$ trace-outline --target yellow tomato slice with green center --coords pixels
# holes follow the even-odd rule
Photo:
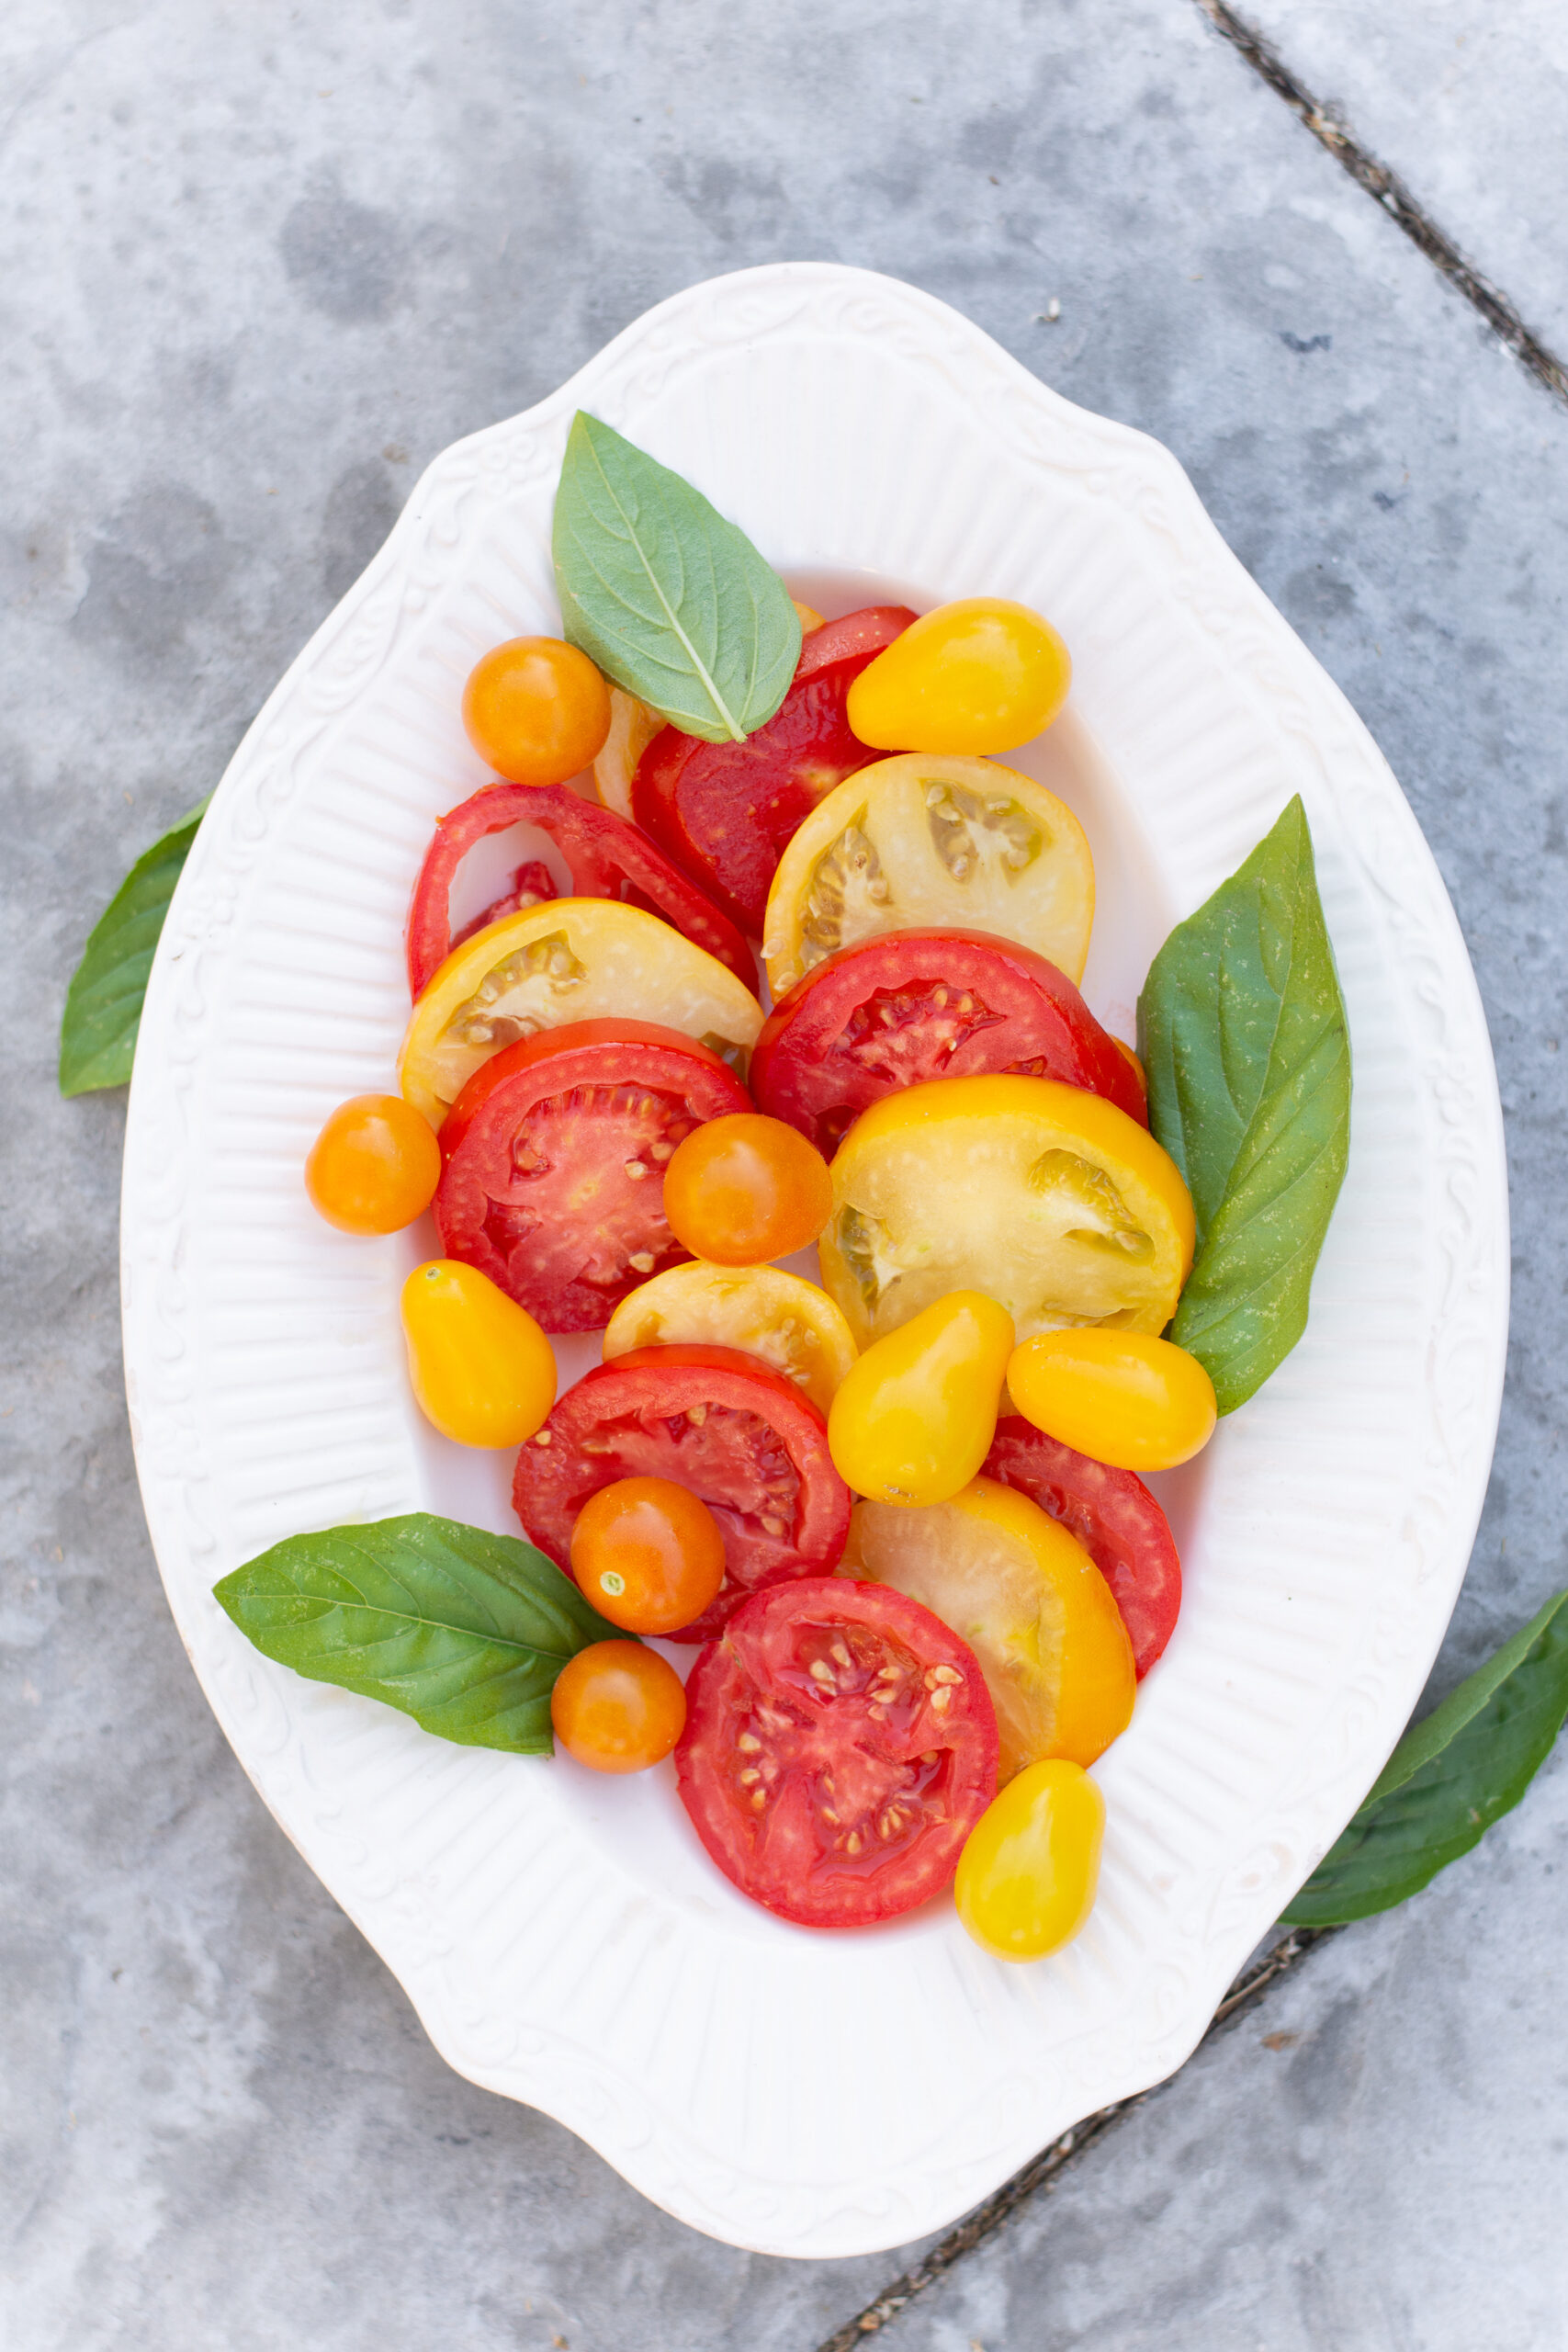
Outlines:
[[[1103,1464],[1141,1473],[1173,1467],[1193,1457],[1207,1442],[1217,1422],[1217,1403],[1211,1376],[1194,1356],[1161,1338],[1133,1330],[1065,1329],[1037,1335],[1017,1350],[1008,1365],[1008,1386],[1016,1409],[1044,1433]]]
[[[1055,963],[1076,983],[1083,974],[1094,910],[1094,865],[1083,829],[1066,806],[1033,778],[989,761],[949,754],[914,753],[863,768],[829,791],[800,826],[785,849],[770,889],[764,923],[764,960],[775,1001],[807,971],[841,948],[890,931],[944,926],[991,933],[1029,946]]]
[[[463,944],[442,964],[415,1006],[401,1048],[398,1075],[404,1097],[436,1126],[475,1070],[505,1046],[544,1030],[587,1020],[622,1018],[654,1023],[693,1037],[743,1072],[763,1017],[758,1001],[731,972],[659,918],[629,905],[598,898],[553,900],[501,920]]]
[[[851,727],[862,741],[879,749],[966,754],[994,753],[1026,742],[1052,723],[1066,698],[1071,678],[1071,658],[1058,632],[1033,609],[1004,598],[976,597],[954,601],[919,617],[868,665],[850,688],[847,711]]]
[[[1194,1227],[1190,1198],[1175,1164],[1147,1132],[1105,1098],[1053,1080],[1005,1075],[934,1080],[874,1104],[852,1126],[831,1163],[835,1208],[818,1245],[823,1279],[863,1349],[954,1289],[980,1290],[1010,1314],[1021,1342],[1043,1330],[1089,1325],[1159,1333],[1173,1313],[1191,1259]]]
[[[1043,1758],[1064,1757],[1087,1767],[1125,1728],[1134,1709],[1135,1677],[1132,1649],[1120,1611],[1104,1577],[1067,1530],[1023,1495],[981,1476],[949,1501],[918,1510],[864,1500],[855,1506],[840,1573],[891,1585],[929,1609],[972,1646],[996,1709],[1000,1742],[999,1778],[1002,1782]]]
[[[974,1939],[997,1958],[1020,1962],[1042,1958],[1069,1943],[1088,1921],[1097,1893],[1105,1817],[1104,1796],[1081,1768],[1063,1758],[1036,1764],[1016,1777],[989,1805],[965,1843],[955,1875],[954,1896],[961,1922]]]
[[[834,1399],[829,1420],[829,1442],[835,1465],[852,1491],[878,1501],[907,1507],[941,1503],[969,1484],[979,1471],[994,1438],[1000,1392],[1013,1341],[1012,1320],[993,1300],[976,1292],[955,1292],[874,1343],[853,1365]]]
[[[641,1348],[664,1344],[717,1345],[744,1351],[792,1381],[826,1415],[840,1385],[856,1360],[855,1343],[841,1311],[826,1294],[800,1277],[773,1265],[733,1269],[698,1261],[668,1269],[632,1293],[618,1306],[603,1337],[605,1362]]]

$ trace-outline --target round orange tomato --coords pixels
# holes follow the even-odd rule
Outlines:
[[[345,1101],[329,1116],[305,1162],[305,1185],[312,1205],[327,1222],[342,1231],[362,1236],[387,1234],[406,1227],[430,1204],[441,1175],[441,1154],[433,1130],[418,1111],[400,1096],[367,1094]]]
[[[592,1496],[577,1518],[570,1543],[572,1576],[600,1614],[631,1633],[656,1635],[671,1634],[694,1622],[716,1597],[726,1571],[723,1537],[713,1514],[698,1496],[669,1480],[654,1476],[636,1476],[615,1481]]]
[[[817,1239],[833,1209],[832,1182],[823,1158],[809,1142],[784,1122],[752,1113],[736,1113],[707,1122],[680,1143],[666,1170],[662,1197],[667,1221],[681,1243],[697,1258],[725,1266],[759,1265],[791,1254]]]
[[[662,1657],[635,1641],[609,1640],[592,1645],[575,1654],[560,1671],[550,1697],[553,1732],[574,1760],[594,1770],[626,1774],[649,1768],[671,1753],[685,1725],[686,1700],[681,1679]]]
[[[483,655],[468,679],[461,707],[465,727],[478,752],[509,783],[545,786],[561,784],[595,761],[610,730],[611,705],[606,681],[584,653],[560,639],[524,637],[506,641]]]

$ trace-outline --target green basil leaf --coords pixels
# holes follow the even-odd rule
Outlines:
[[[1235,1409],[1261,1385],[1300,1338],[1307,1318],[1311,1280],[1348,1163],[1351,1057],[1347,1020],[1315,880],[1311,836],[1299,797],[1231,879],[1169,937],[1154,961],[1139,1006],[1139,1042],[1148,1076],[1151,1129],[1182,1171],[1192,1195],[1197,1222],[1197,1259],[1168,1335],[1206,1365],[1223,1414]]]
[[[91,933],[67,992],[59,1055],[59,1091],[66,1098],[129,1082],[147,980],[173,892],[209,800],[209,795],[138,858]]]
[[[226,1612],[261,1652],[304,1676],[349,1689],[410,1713],[426,1731],[453,1742],[532,1754],[551,1753],[550,1694],[560,1668],[578,1650],[598,1640],[627,1637],[592,1609],[574,1582],[533,1545],[433,1515],[416,1514],[285,1539],[213,1588]]]
[[[1389,1763],[1342,1836],[1281,1915],[1289,1924],[1316,1927],[1356,1920],[1393,1905],[1426,1885],[1437,1872],[1474,1846],[1492,1824],[1518,1803],[1568,1715],[1568,1591],[1562,1591],[1400,1741]]]
[[[739,529],[723,518],[700,492],[598,420],[579,411],[569,436],[555,508],[553,553],[565,635],[610,677],[685,732],[714,741],[741,741],[776,712],[793,678],[801,646],[801,626],[784,585]]]

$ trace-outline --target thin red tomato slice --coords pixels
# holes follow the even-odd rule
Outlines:
[[[829,1156],[860,1113],[886,1095],[939,1078],[1010,1073],[1044,1077],[1102,1094],[1146,1126],[1146,1103],[1136,1070],[1061,969],[1032,950],[985,933],[926,928],[886,933],[835,953],[812,969],[771,1012],[755,1047],[749,1079],[758,1107],[791,1125]]]
[[[890,1587],[831,1577],[784,1585],[750,1600],[699,1657],[686,1685],[688,1720],[675,1756],[680,1795],[708,1854],[740,1891],[784,1918],[816,1928],[863,1927],[911,1909],[949,1883],[967,1836],[997,1791],[998,1734],[994,1710],[974,1652],[926,1608]]]
[[[860,672],[917,617],[908,607],[869,607],[827,623],[805,636],[794,681],[775,716],[741,742],[711,743],[668,727],[654,738],[638,764],[632,789],[636,819],[744,931],[760,937],[770,884],[785,845],[804,818],[842,778],[884,755],[862,743],[850,728],[845,708],[850,686]]]
[[[1001,1417],[982,1475],[1016,1488],[1064,1524],[1089,1555],[1111,1587],[1125,1623],[1140,1680],[1160,1657],[1177,1623],[1181,1599],[1181,1566],[1167,1519],[1156,1498],[1134,1473],[1099,1463],[1040,1431],[1020,1415]]]
[[[656,1476],[682,1486],[705,1501],[718,1521],[725,1542],[726,1577],[718,1596],[700,1618],[669,1638],[694,1643],[710,1639],[753,1592],[782,1582],[821,1574],[838,1563],[847,1535],[851,1498],[829,1454],[824,1417],[794,1384],[741,1351],[701,1344],[637,1349],[589,1373],[559,1399],[541,1430],[521,1449],[514,1479],[513,1506],[529,1536],[570,1574],[570,1542],[577,1514],[598,1489],[626,1476]]]
[[[552,1333],[603,1329],[621,1299],[650,1275],[688,1258],[662,1213],[662,1170],[677,1145],[702,1122],[751,1107],[744,1087],[719,1057],[679,1033],[652,1023],[600,1020],[564,1025],[507,1047],[475,1071],[439,1131],[444,1170],[433,1205],[445,1252],[483,1272]]]
[[[449,911],[450,887],[463,857],[480,839],[521,821],[536,825],[554,841],[569,866],[574,896],[605,898],[637,905],[663,919],[732,970],[754,994],[757,987],[756,961],[734,925],[655,844],[614,812],[586,801],[568,787],[497,784],[476,794],[440,820],[416,883],[407,928],[406,949],[411,995],[416,1001],[453,946]],[[463,938],[521,906],[555,896],[547,867],[536,860],[517,868],[513,888],[463,932]],[[541,872],[547,888],[536,888]]]

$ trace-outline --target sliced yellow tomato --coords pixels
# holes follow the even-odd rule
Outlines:
[[[998,1959],[1021,1962],[1043,1957],[1071,1941],[1088,1921],[1097,1894],[1106,1808],[1098,1785],[1077,1765],[1060,1758],[1033,1765],[1012,1781],[983,1815],[964,1847],[954,1882],[955,1903],[962,1924],[974,1939]]]
[[[825,616],[798,599],[792,599],[804,636],[825,625]]]
[[[754,1355],[790,1379],[826,1414],[838,1387],[855,1361],[855,1344],[840,1310],[819,1288],[784,1270],[768,1264],[733,1269],[699,1261],[668,1269],[629,1295],[616,1309],[603,1337],[605,1362],[648,1345],[705,1344],[736,1348]]]
[[[863,1349],[953,1290],[980,1290],[1009,1311],[1021,1342],[1043,1330],[1088,1325],[1159,1333],[1173,1313],[1191,1259],[1194,1227],[1190,1197],[1172,1160],[1145,1129],[1107,1099],[1053,1080],[1005,1075],[935,1080],[884,1099],[860,1116],[833,1159],[834,1211],[818,1246],[823,1279]]]
[[[609,687],[611,716],[608,734],[592,767],[601,803],[628,821],[633,821],[631,796],[633,779],[643,752],[666,723],[660,714],[612,683]]]
[[[1000,1741],[998,1783],[1044,1758],[1065,1757],[1087,1768],[1126,1726],[1135,1700],[1133,1651],[1116,1602],[1100,1571],[1066,1529],[1022,1494],[982,1477],[946,1502],[919,1510],[863,1500],[855,1506],[840,1573],[891,1585],[931,1610],[975,1650],[996,1710]]]
[[[812,967],[840,949],[888,931],[946,925],[997,933],[1043,954],[1077,982],[1083,974],[1094,910],[1094,866],[1083,829],[1066,806],[1034,779],[987,759],[918,753],[875,763],[845,779],[821,800],[791,839],[771,885],[764,922],[764,960],[775,1001]]]
[[[743,1072],[763,1017],[756,999],[726,967],[657,917],[619,902],[597,898],[548,901],[493,923],[455,950],[437,971],[415,1006],[400,1056],[399,1079],[404,1097],[437,1127],[470,1075],[502,1047],[546,1029],[592,1019],[623,1018],[651,1022],[692,1036]]]

